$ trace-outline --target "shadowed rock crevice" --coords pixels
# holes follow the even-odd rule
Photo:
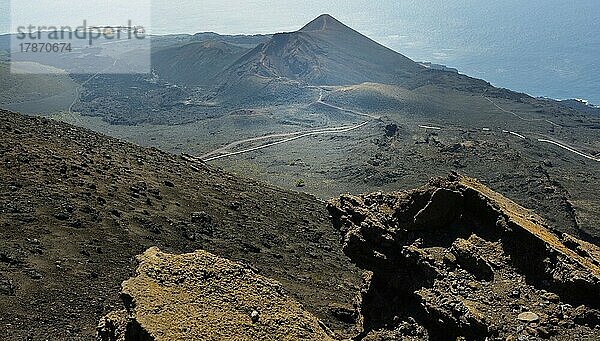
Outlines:
[[[328,203],[333,224],[343,235],[344,251],[357,265],[368,271],[358,302],[360,339],[397,339],[406,338],[455,339],[462,336],[471,339],[518,337],[564,338],[600,336],[597,324],[600,295],[599,248],[568,235],[558,236],[547,228],[541,218],[473,180],[453,174],[447,179],[432,180],[428,185],[413,191],[387,194],[376,193],[357,196],[345,195]]]

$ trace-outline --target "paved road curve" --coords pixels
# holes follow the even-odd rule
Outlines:
[[[341,133],[348,132],[359,129],[376,120],[381,117],[353,110],[343,108],[323,102],[323,89],[321,88],[318,100],[315,102],[341,111],[369,118],[370,120],[364,122],[353,126],[346,126],[325,128],[309,131],[299,131],[287,133],[279,133],[235,141],[199,157],[195,157],[194,159],[206,162],[220,159],[242,154],[286,143],[306,137],[328,134]],[[238,151],[221,154],[232,147],[239,145],[246,142],[251,142],[280,137],[287,137],[292,136],[281,140],[250,148]]]
[[[332,133],[338,133],[347,132],[358,129],[374,121],[367,121],[357,125],[344,129],[334,128],[327,130],[317,131],[306,133],[301,134],[293,137],[278,141],[255,147],[239,151],[206,158],[201,160],[205,162],[211,161],[228,157],[262,149],[285,143],[293,141],[304,137],[313,136]]]
[[[596,155],[597,156],[592,156],[585,153],[579,151],[563,143],[556,141],[544,138],[538,138],[537,141],[539,142],[552,144],[568,151],[575,154],[583,157],[590,160],[600,162],[600,158]],[[549,123],[555,126],[559,127],[561,126],[549,120],[545,119],[528,119],[521,116],[511,111],[506,110],[498,105],[494,101],[487,97],[482,96],[500,110],[504,112],[509,113],[524,121],[544,121]],[[526,137],[522,135],[515,132],[510,131],[509,133],[523,139],[526,139]]]
[[[319,129],[315,130],[299,131],[287,133],[279,133],[256,137],[236,141],[228,144],[222,147],[197,158],[204,160],[211,158],[213,155],[221,153],[226,151],[233,147],[247,142],[251,142],[275,138],[294,136],[302,135],[306,136],[306,134],[316,135],[318,133],[327,133],[348,131],[349,128],[353,128],[353,126],[343,126],[339,127]]]

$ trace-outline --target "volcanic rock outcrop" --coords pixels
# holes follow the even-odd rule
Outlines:
[[[332,333],[313,315],[302,308],[300,304],[286,295],[280,283],[256,274],[252,269],[235,262],[224,259],[204,251],[180,255],[167,254],[154,247],[137,258],[140,262],[136,276],[123,283],[121,294],[127,309],[111,313],[101,320],[98,329],[98,339],[105,340],[275,340],[330,340]]]
[[[600,335],[600,248],[567,235],[557,236],[545,227],[541,218],[473,180],[453,174],[447,179],[432,180],[430,184],[414,191],[388,194],[376,193],[360,196],[345,195],[327,204],[334,224],[343,233],[344,252],[360,267],[366,270],[363,289],[357,302],[359,339],[455,339],[462,337],[469,339],[515,339],[540,338],[567,339],[598,339]]]
[[[559,236],[547,228],[542,219],[472,179],[453,174],[447,179],[434,179],[427,186],[411,191],[385,194],[376,193],[359,196],[345,195],[327,203],[334,226],[341,232],[344,252],[356,265],[365,270],[362,289],[357,293],[354,307],[331,307],[337,317],[355,325],[354,340],[458,340],[599,339],[600,333],[600,248],[565,234]],[[203,251],[176,256],[152,248],[137,259],[141,262],[135,277],[123,283],[122,296],[126,309],[112,313],[103,318],[98,328],[98,338],[102,340],[220,339],[286,339],[319,340],[340,338],[292,299],[287,297],[279,283],[259,275],[246,266],[223,259]]]

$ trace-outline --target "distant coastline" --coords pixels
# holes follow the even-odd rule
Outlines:
[[[542,99],[555,101],[573,109],[582,110],[595,113],[600,114],[600,100],[597,99],[591,100],[575,97],[580,95],[573,93],[573,97],[565,96],[561,98],[554,97],[548,94],[552,92],[552,88],[539,87],[534,90],[530,88],[525,90],[521,87],[517,86],[512,86],[496,79],[492,74],[488,74],[484,75],[473,72],[466,71],[459,67],[454,67],[443,64],[430,61],[420,61],[419,64],[427,68],[454,73],[461,73],[473,77],[483,79],[491,83],[495,86],[506,88],[514,91],[527,93],[528,95]],[[10,49],[10,37],[13,33],[3,33],[0,33],[0,61],[6,61],[7,55],[1,51]],[[199,32],[194,35],[203,35],[228,36],[212,32]],[[156,34],[155,37],[164,36],[170,36],[170,34]],[[193,36],[194,34],[185,34],[172,34],[175,35],[186,35]],[[400,53],[404,53],[404,51],[396,51]],[[541,82],[537,82],[541,84],[548,84]],[[594,85],[590,84],[591,89]]]
[[[567,99],[557,99],[546,97],[538,97],[538,99],[556,102],[566,107],[586,113],[600,115],[600,106],[590,103],[588,100],[575,98]]]

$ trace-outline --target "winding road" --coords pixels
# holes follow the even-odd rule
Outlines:
[[[286,137],[299,135],[321,133],[339,132],[349,128],[353,128],[353,126],[341,126],[343,127],[329,128],[319,129],[315,130],[299,131],[287,133],[279,133],[268,135],[250,138],[236,141],[228,144],[224,146],[199,157],[197,158],[203,160],[211,157],[216,154],[224,152],[231,148],[244,143],[257,141],[269,139],[274,138]]]
[[[371,119],[372,119],[376,120],[381,118],[381,116],[378,116],[365,113],[349,109],[344,108],[327,103],[323,101],[323,89],[320,89],[320,92],[319,99],[315,102],[321,104],[334,109],[342,111],[351,113],[355,115],[367,117]]]
[[[530,119],[524,117],[512,111],[507,110],[501,107],[492,100],[484,95],[481,96],[484,98],[492,104],[497,108],[502,111],[513,115],[519,119],[525,121],[532,122],[536,122],[543,121],[548,123],[556,127],[562,127],[561,125],[557,124],[550,120],[546,119],[539,118],[539,119],[534,118]]]
[[[438,130],[442,130],[442,128],[440,127],[425,125],[420,125],[417,127],[425,129]]]
[[[338,133],[347,132],[358,129],[372,122],[373,121],[367,121],[362,123],[355,126],[350,127],[343,129],[336,128],[332,128],[328,130],[317,131],[305,133],[289,138],[259,146],[243,150],[210,157],[202,159],[201,160],[205,162],[211,161],[228,157],[258,150],[289,142],[302,138],[306,137],[311,136],[321,135],[331,133]],[[248,140],[252,140],[254,139],[247,139],[247,140],[237,141],[231,144],[238,144]]]
[[[79,86],[76,90],[76,95],[73,101],[69,107],[67,112],[71,115],[75,114],[72,110],[74,106],[79,99],[82,90],[84,86],[96,77],[101,74],[103,74],[111,68],[115,66],[117,64],[118,60],[119,59],[115,59],[113,63],[113,64],[102,70],[101,70],[94,74],[92,76],[82,83]]]
[[[597,156],[592,156],[576,150],[571,147],[568,146],[559,142],[547,139],[537,139],[538,142],[542,142],[552,144],[564,149],[581,156],[588,159],[595,161],[600,162],[600,158],[598,157],[599,153]]]
[[[570,152],[585,158],[593,161],[600,162],[600,153],[594,156],[585,153],[577,150],[561,142],[556,141],[548,138],[538,138],[537,141],[539,142],[552,144]],[[518,114],[511,111],[506,110],[498,105],[493,100],[483,95],[482,96],[491,103],[497,108],[504,112],[509,113],[524,121],[544,121],[558,127],[562,127],[561,126],[549,120],[545,119],[528,119],[523,117]],[[526,137],[520,134],[515,132],[509,131],[510,134],[518,137],[522,139],[526,139]]]
[[[298,131],[286,133],[278,133],[262,136],[244,139],[235,141],[199,157],[193,157],[194,160],[205,162],[221,159],[254,151],[263,149],[293,141],[306,137],[328,134],[343,133],[359,129],[376,120],[378,120],[382,117],[358,111],[337,106],[323,101],[324,93],[324,89],[319,87],[320,91],[319,98],[314,102],[337,110],[368,118],[369,120],[353,126],[345,126],[324,128],[313,130]],[[577,150],[563,143],[547,138],[538,138],[537,142],[548,143],[590,160],[600,162],[600,154],[593,156]],[[548,119],[526,118],[514,112],[505,109],[500,106],[491,99],[486,97],[484,92],[481,96],[503,112],[511,114],[521,120],[530,122],[537,121],[543,121],[557,127],[562,127]],[[244,143],[273,139],[274,138],[283,138],[285,139],[267,143],[262,145],[233,152],[226,152],[229,150]],[[523,135],[513,131],[505,131],[505,132],[524,140],[528,138]],[[420,128],[438,130],[443,130],[439,127],[426,125],[419,125]]]
[[[323,101],[323,90],[321,87],[318,100],[315,102],[329,107],[338,110],[350,113],[355,115],[369,118],[369,120],[356,125],[325,128],[314,130],[290,132],[291,133],[277,133],[264,136],[249,138],[235,141],[199,157],[194,157],[193,159],[205,162],[221,159],[250,152],[286,143],[306,137],[328,134],[341,133],[348,132],[359,129],[376,120],[381,117],[361,112],[332,105]],[[229,149],[244,143],[264,140],[274,138],[281,138],[284,137],[289,137],[281,140],[254,147],[234,152],[225,152]]]

